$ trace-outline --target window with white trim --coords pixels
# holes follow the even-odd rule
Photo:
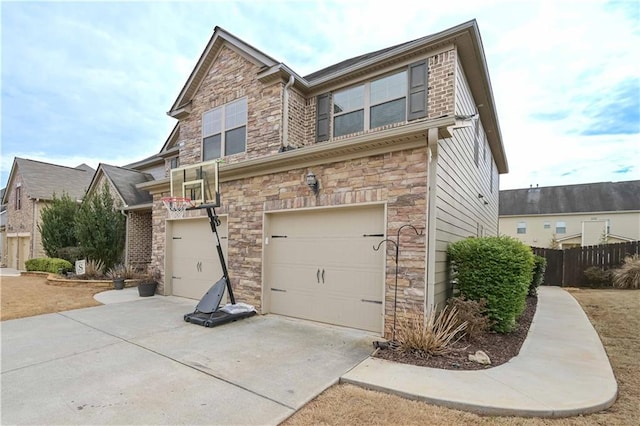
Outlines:
[[[526,234],[526,222],[518,222],[517,225],[517,234]]]
[[[555,233],[558,234],[565,234],[566,232],[566,222],[562,221],[558,221],[556,222],[556,226]]]
[[[545,221],[543,226],[545,230],[546,229],[550,229],[550,222],[546,221]]]
[[[333,93],[334,137],[341,136],[400,122],[407,121],[407,70],[403,71],[357,86]]]
[[[205,161],[239,153],[246,151],[247,100],[243,98],[205,112],[202,116],[202,135],[203,139],[202,152],[202,160]]]
[[[179,157],[176,156],[169,159],[170,169],[174,169],[179,167]]]

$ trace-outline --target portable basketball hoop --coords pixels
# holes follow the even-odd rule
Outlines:
[[[179,218],[183,218],[185,212],[188,207],[192,207],[194,205],[189,198],[181,197],[163,197],[162,200],[165,207],[168,210],[169,218],[175,219]]]

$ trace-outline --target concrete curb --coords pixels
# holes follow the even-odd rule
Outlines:
[[[507,363],[490,369],[470,371],[443,370],[395,363],[377,358],[369,358],[341,378],[341,382],[399,395],[403,397],[485,415],[498,415],[532,417],[566,417],[597,412],[608,408],[615,402],[617,395],[617,384],[606,353],[598,336],[581,307],[570,294],[560,288],[545,287],[540,290],[538,307],[526,340],[518,356]]]

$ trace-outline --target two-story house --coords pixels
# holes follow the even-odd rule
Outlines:
[[[81,202],[94,174],[94,169],[84,164],[74,168],[15,157],[9,176],[6,189],[2,199],[2,204],[6,205],[6,224],[5,228],[6,242],[3,254],[3,261],[8,267],[22,270],[27,259],[45,256],[38,227],[42,210],[53,198],[54,194],[59,197],[65,192],[73,199]]]
[[[395,306],[399,315],[410,308],[423,312],[444,303],[451,289],[447,273],[446,245],[469,236],[498,234],[498,201],[499,175],[508,171],[489,75],[477,22],[471,21],[435,34],[352,58],[302,77],[289,67],[217,26],[196,65],[168,113],[179,122],[158,156],[185,166],[220,158],[221,235],[236,299],[255,305],[260,313],[272,313],[389,334]],[[199,299],[220,276],[215,272],[218,261],[205,211],[189,210],[183,219],[169,219],[160,199],[171,192],[168,177],[136,185],[153,195],[151,264],[163,273],[159,292]],[[401,233],[397,298],[393,242],[374,250],[384,239],[396,240],[398,229],[408,223],[423,231],[421,236],[406,228]],[[308,186],[309,176],[318,185]]]
[[[514,237],[531,246],[547,248],[566,248],[640,240],[640,180],[635,181],[607,182],[545,187],[534,187],[500,191],[499,224],[500,233]]]

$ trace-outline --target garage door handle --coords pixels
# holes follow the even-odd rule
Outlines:
[[[287,291],[283,289],[271,288],[271,291],[281,292],[285,292]]]
[[[317,283],[320,283],[320,269],[318,269],[317,272],[316,277],[317,275]]]
[[[322,278],[322,283],[325,283],[325,271],[323,268],[321,276]]]
[[[361,302],[371,303],[378,304],[382,304],[382,301],[372,300],[365,299],[361,299]]]

